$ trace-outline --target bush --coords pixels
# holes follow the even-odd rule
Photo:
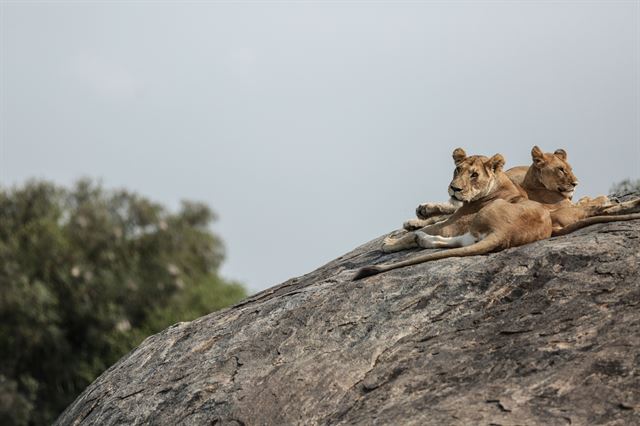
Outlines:
[[[629,179],[625,179],[613,185],[610,190],[610,193],[623,194],[627,194],[633,192],[640,192],[640,179],[634,180]]]
[[[208,229],[215,216],[208,207],[200,203],[185,202],[177,213],[170,213],[160,205],[138,195],[125,191],[107,191],[91,181],[82,180],[70,191],[46,182],[34,181],[18,188],[0,190],[0,424],[33,425],[49,424],[95,378],[148,335],[157,332],[178,321],[190,320],[233,303],[246,296],[242,285],[224,281],[216,274],[224,256],[221,241]]]

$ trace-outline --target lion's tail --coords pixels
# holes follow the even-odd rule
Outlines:
[[[395,269],[450,257],[462,257],[471,256],[489,253],[500,246],[500,237],[494,233],[489,235],[480,241],[465,247],[447,249],[436,252],[421,254],[407,260],[389,264],[383,264],[365,267],[358,270],[353,280],[357,280],[391,270]]]
[[[572,224],[557,230],[553,230],[552,236],[563,236],[580,229],[594,224],[611,222],[622,221],[627,221],[631,220],[640,219],[640,213],[631,213],[633,214],[617,215],[611,215],[595,216],[583,219]]]

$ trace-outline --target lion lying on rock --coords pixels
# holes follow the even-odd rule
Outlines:
[[[511,168],[505,172],[509,179],[524,190],[530,200],[541,203],[550,210],[554,231],[558,231],[563,228],[587,217],[612,213],[606,209],[615,205],[605,196],[601,196],[594,199],[587,197],[581,198],[576,205],[571,200],[579,181],[574,174],[571,166],[567,160],[567,154],[565,150],[559,149],[552,153],[544,153],[539,147],[534,146],[531,152],[532,160],[532,166],[519,166]],[[404,223],[403,227],[408,230],[416,230],[433,223],[444,220],[460,206],[454,199],[452,203],[425,203],[418,206],[416,210],[417,219],[412,219]]]
[[[569,204],[553,210],[543,203],[530,200],[524,189],[512,181],[502,169],[504,162],[503,155],[497,154],[490,158],[483,156],[467,156],[463,149],[458,148],[452,153],[455,165],[454,175],[449,187],[449,193],[452,199],[463,204],[446,219],[426,226],[417,231],[407,233],[399,237],[386,237],[382,249],[387,253],[416,247],[431,248],[451,248],[446,250],[421,254],[404,261],[361,268],[355,275],[354,280],[394,269],[449,257],[459,257],[483,254],[529,243],[557,235],[561,235],[591,224],[623,220],[640,219],[640,199],[617,205],[595,202],[585,206]],[[559,192],[572,197],[572,188],[558,187]],[[569,226],[554,228],[554,221],[570,223]],[[606,216],[622,213],[632,213],[618,216]]]

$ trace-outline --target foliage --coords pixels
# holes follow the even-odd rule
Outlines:
[[[157,332],[175,322],[189,320],[231,304],[246,296],[242,286],[222,280],[216,273],[224,256],[221,242],[208,228],[214,216],[208,206],[185,201],[178,213],[171,213],[160,205],[128,191],[107,191],[91,181],[82,180],[69,190],[42,181],[32,181],[18,188],[0,190],[0,424],[33,425],[49,424],[91,381],[149,334]]]
[[[640,179],[633,180],[629,179],[625,179],[613,185],[610,190],[610,193],[623,194],[627,194],[633,192],[640,192]]]

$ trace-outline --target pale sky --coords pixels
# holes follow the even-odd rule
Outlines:
[[[126,187],[175,209],[182,198],[207,202],[221,217],[212,229],[224,239],[228,253],[221,274],[244,283],[253,292],[309,271],[365,242],[398,227],[414,214],[415,205],[424,201],[444,201],[453,166],[450,153],[460,145],[470,154],[505,154],[508,166],[530,164],[530,148],[536,144],[546,151],[565,148],[580,182],[576,196],[606,194],[614,181],[640,177],[640,5],[639,1],[337,2],[175,2],[165,1],[37,2],[0,0],[0,184],[13,185],[38,176],[67,186],[83,175],[101,179],[107,188]]]

